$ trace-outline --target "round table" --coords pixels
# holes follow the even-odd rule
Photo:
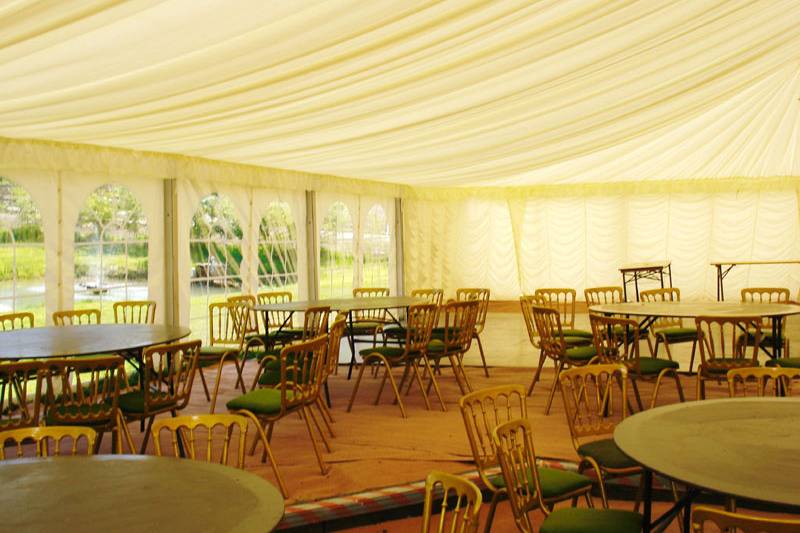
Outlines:
[[[55,326],[31,328],[0,332],[0,360],[13,360],[25,358],[43,358],[90,355],[107,353],[138,352],[149,346],[176,341],[189,335],[192,331],[185,327],[162,325],[138,324],[106,324],[108,325]]]
[[[736,497],[795,506],[800,506],[800,461],[795,460],[800,454],[800,399],[784,398],[739,398],[681,403],[647,410],[629,417],[619,424],[614,433],[614,441],[624,453],[647,469],[688,485]]]
[[[279,491],[267,481],[251,473],[231,467],[192,460],[146,456],[94,456],[12,460],[0,463],[0,505],[9,511],[3,521],[3,528],[12,531],[55,531],[88,533],[93,531],[170,532],[230,531],[251,532],[270,531],[278,524],[284,514],[284,501]]]

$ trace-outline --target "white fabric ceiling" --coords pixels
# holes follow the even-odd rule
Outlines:
[[[89,0],[70,2],[22,0],[0,3],[0,136],[44,139],[167,152],[273,167],[414,185],[470,186],[555,184],[606,181],[780,176],[800,176],[800,3],[796,1],[507,1],[401,2],[391,1],[265,2],[261,0]]]

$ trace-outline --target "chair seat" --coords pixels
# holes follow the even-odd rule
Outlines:
[[[580,456],[590,457],[594,459],[601,467],[613,469],[622,469],[631,468],[639,466],[636,462],[631,459],[622,452],[615,443],[613,439],[603,439],[586,443],[578,447],[577,452]]]
[[[126,393],[119,396],[119,408],[125,413],[130,413],[137,414],[144,413],[145,409],[144,402],[144,391],[138,390],[132,392]],[[159,393],[160,399],[151,395],[151,402],[161,408],[166,408],[177,403],[169,399],[167,393]]]
[[[592,345],[588,345],[586,346],[579,346],[567,348],[566,353],[567,358],[576,361],[585,362],[596,356],[597,354],[595,347]]]
[[[640,357],[639,362],[639,370],[642,375],[656,375],[665,369],[679,369],[679,363],[671,360],[646,357]]]
[[[666,338],[667,342],[678,342],[695,340],[697,337],[697,332],[696,328],[674,327],[670,327],[659,330],[655,332],[655,336]]]
[[[48,409],[45,418],[46,425],[87,425],[86,420],[80,420],[80,417],[96,417],[104,413],[108,417],[100,420],[95,419],[95,422],[102,422],[114,419],[115,413],[111,411],[112,405],[107,402],[98,404],[90,405],[82,405],[58,406]]]
[[[771,330],[763,330],[761,333],[761,338],[758,344],[764,344],[766,343],[770,345],[773,344],[773,336]],[[751,347],[755,340],[755,335],[753,331],[748,331],[747,335],[746,344]],[[781,343],[785,342],[785,338],[782,334],[779,339]],[[744,337],[743,333],[740,338]]]
[[[537,468],[543,498],[547,499],[571,493],[585,487],[592,485],[592,480],[586,476],[573,472],[565,470],[543,467]],[[489,480],[495,488],[506,488],[505,480],[502,475],[490,476]],[[528,482],[531,487],[533,486],[533,478],[529,471],[528,476]]]
[[[224,355],[230,353],[238,353],[239,351],[238,347],[230,346],[212,345],[214,346],[202,346],[199,353],[200,358],[206,358],[206,359],[215,357],[220,358]]]
[[[433,339],[443,340],[445,337],[446,332],[449,338],[458,334],[460,328],[450,327],[451,328],[439,327],[433,327],[431,337]]]
[[[378,353],[382,355],[387,358],[396,358],[400,357],[405,353],[405,349],[403,347],[391,346],[377,346],[373,348],[366,348],[359,351],[362,358],[374,353]]]
[[[782,358],[780,359],[771,359],[766,362],[764,366],[771,367],[800,368],[800,358]]]
[[[227,409],[232,411],[241,410],[246,410],[256,414],[270,415],[279,413],[281,409],[281,390],[272,388],[262,388],[251,391],[228,401],[226,405]],[[287,391],[287,399],[291,399],[293,395],[292,391]]]
[[[546,517],[539,529],[539,533],[637,533],[642,531],[643,519],[639,513],[624,510],[569,507],[556,509]]]
[[[583,346],[592,344],[593,340],[592,338],[583,337],[575,336],[564,336],[564,341],[568,348],[579,346]]]
[[[752,359],[734,358],[715,358],[711,364],[711,362],[701,365],[701,367],[706,373],[713,374],[726,374],[728,370],[739,368],[755,367],[759,366],[758,361],[753,361]]]
[[[584,330],[571,328],[562,329],[562,335],[565,337],[580,337],[585,338],[591,340],[593,336],[592,332]]]
[[[394,325],[390,326],[384,327],[383,331],[384,335],[389,336],[405,336],[408,328],[401,326]]]
[[[352,326],[352,330],[354,334],[366,334],[373,335],[375,331],[385,324],[381,322],[362,321],[358,322],[354,322]]]

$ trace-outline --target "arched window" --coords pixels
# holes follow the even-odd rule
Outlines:
[[[297,248],[297,236],[296,227],[288,204],[280,202],[273,202],[268,208],[266,214],[262,217],[259,228],[258,255],[259,259],[258,268],[259,291],[287,290],[293,293],[294,297],[298,297]]]
[[[148,299],[148,228],[141,204],[127,188],[110,184],[99,187],[87,199],[79,215],[75,231],[74,268],[75,275],[74,308],[100,308],[103,322],[113,322],[113,301]]]
[[[40,213],[29,194],[24,188],[5,178],[0,177],[0,313],[21,312],[34,312],[36,326],[45,324],[45,261],[44,238]]]
[[[323,221],[320,233],[320,298],[343,297],[350,297],[352,292],[354,273],[354,234],[352,218],[346,206],[340,202],[336,202],[330,206]]]
[[[194,214],[190,230],[191,281],[190,292],[190,327],[195,335],[205,338],[208,333],[208,306],[212,303],[226,300],[230,296],[241,293],[242,231],[240,224],[236,217],[233,204],[227,197],[214,193],[202,199],[199,207]]]
[[[368,212],[364,224],[362,246],[362,280],[361,285],[365,287],[389,287],[389,263],[390,241],[390,230],[386,213],[381,205],[373,205]]]

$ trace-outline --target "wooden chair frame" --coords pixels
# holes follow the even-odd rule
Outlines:
[[[482,503],[482,495],[480,490],[474,483],[455,475],[433,470],[426,478],[422,528],[422,533],[429,533],[433,531],[440,533],[477,533],[479,524],[479,516]],[[431,529],[431,520],[433,512],[433,501],[441,493],[440,514],[436,529]]]
[[[0,432],[0,460],[7,460],[5,448],[11,440],[16,450],[15,458],[24,458],[24,444],[30,442],[34,443],[37,457],[51,457],[49,442],[53,440],[55,452],[51,455],[60,456],[63,439],[71,439],[70,455],[74,456],[78,455],[77,445],[81,439],[85,439],[87,446],[86,454],[90,456],[94,454],[96,443],[96,432],[92,427],[73,426],[40,426],[21,428]]]
[[[29,312],[17,312],[13,313],[8,313],[0,314],[0,331],[7,331],[11,330],[33,328],[35,323],[34,313]]]
[[[410,293],[410,297],[415,298],[423,299],[428,303],[432,303],[437,305],[437,314],[434,323],[434,328],[439,322],[439,313],[443,299],[443,290],[435,288],[422,288],[420,289],[413,289]],[[384,346],[389,339],[400,341],[406,337],[405,327],[399,327],[395,326],[393,327],[384,328],[382,332],[384,337]]]
[[[747,367],[728,370],[726,375],[728,383],[730,397],[747,396],[747,386],[749,382],[755,385],[755,395],[759,397],[768,396],[767,392],[768,388],[772,388],[772,396],[792,396],[793,381],[800,380],[800,368],[782,367]],[[737,394],[740,390],[743,394]]]
[[[672,356],[670,348],[670,344],[664,330],[676,327],[681,328],[685,327],[681,318],[665,317],[658,317],[654,323],[650,330],[655,339],[655,344],[654,348],[651,352],[655,358],[657,357],[660,344],[664,345],[668,358],[672,361]],[[678,302],[681,300],[679,288],[668,287],[640,291],[640,296],[642,302]],[[672,344],[692,342],[692,346],[689,369],[692,373],[697,347],[697,334],[691,339],[672,340]]]
[[[461,393],[466,394],[473,390],[466,373],[463,363],[464,354],[470,349],[471,343],[474,338],[475,325],[480,312],[480,300],[473,299],[462,301],[450,301],[443,306],[444,326],[443,330],[444,335],[441,341],[443,345],[441,350],[426,349],[427,358],[435,363],[435,372],[440,372],[441,361],[444,357],[448,359]],[[428,389],[437,383],[432,379],[428,384]]]
[[[584,295],[587,306],[607,304],[616,303],[620,303],[624,301],[624,292],[622,286],[602,286],[598,287],[588,288],[584,289]]]
[[[214,414],[222,375],[223,368],[226,363],[234,363],[237,375],[236,386],[240,387],[243,393],[247,391],[243,375],[245,360],[242,356],[245,342],[245,334],[242,326],[249,311],[249,306],[246,302],[238,304],[229,301],[209,304],[209,346],[229,348],[221,353],[214,351],[200,352],[198,356],[198,365],[197,369],[206,398],[210,403],[210,413]],[[217,362],[217,368],[213,394],[210,394],[203,367]]]
[[[522,295],[519,299],[523,317],[525,323],[529,341],[534,348],[539,351],[539,359],[536,371],[527,392],[528,397],[532,394],[536,383],[539,381],[542,370],[547,357],[540,343],[532,311],[533,306],[541,304],[540,299],[534,295]]]
[[[789,303],[791,299],[789,288],[775,287],[753,287],[741,289],[741,301],[744,303],[750,302],[761,303]],[[782,339],[783,357],[790,357],[790,343],[786,326],[786,317],[781,318],[782,330]],[[771,332],[771,318],[767,317],[762,317],[761,326],[762,332]],[[762,333],[762,343],[769,334],[769,333]]]
[[[53,323],[57,326],[72,326],[101,324],[101,313],[100,309],[78,309],[76,310],[63,310],[52,312]]]
[[[335,373],[338,366],[341,340],[344,335],[346,327],[347,315],[339,313],[330,328],[328,335],[328,345],[326,353],[326,368],[322,378],[322,385],[325,392],[325,400],[320,393],[317,397],[314,404],[320,412],[321,417],[331,437],[335,439],[335,434],[333,430],[332,425],[335,421],[331,412],[327,406],[330,402],[329,385],[329,377]]]
[[[719,531],[735,531],[743,533],[795,533],[800,530],[800,520],[796,519],[763,517],[730,512],[702,505],[694,506],[691,520],[693,533],[704,533],[706,522],[711,522],[716,525]]]
[[[371,341],[373,346],[377,345],[378,334],[382,335],[384,326],[390,322],[388,318],[388,313],[387,309],[368,309],[364,310],[353,310],[352,333],[354,337],[364,335],[367,337],[360,337],[360,340]],[[375,298],[388,297],[390,293],[390,288],[353,288],[352,293],[354,298]],[[373,323],[378,325],[373,327]]]
[[[293,322],[292,318],[294,313],[290,311],[266,311],[267,319],[265,326],[265,332],[264,336],[266,348],[270,349],[276,346],[281,346],[295,340],[299,339],[303,332],[293,329]],[[292,293],[288,291],[271,291],[269,292],[261,292],[256,295],[258,305],[265,305],[291,302],[294,299]],[[275,329],[276,332],[281,327],[281,335],[271,335],[269,329]]]
[[[156,457],[166,455],[166,450],[162,449],[160,439],[162,430],[166,429],[170,436],[172,456],[182,458],[181,449],[188,458],[194,460],[203,460],[229,466],[229,458],[234,429],[238,429],[238,439],[234,446],[235,456],[235,468],[245,469],[245,449],[248,427],[250,420],[245,415],[225,414],[187,415],[170,418],[163,418],[154,422],[152,430]],[[219,436],[215,438],[214,429],[220,427],[224,430],[222,447],[218,455],[218,460],[215,460],[214,447],[219,445]],[[199,457],[198,448],[205,450],[205,457]],[[205,434],[198,438],[197,431],[199,427]]]
[[[758,366],[757,356],[761,337],[761,316],[742,317],[708,316],[698,316],[695,320],[698,331],[698,339],[701,360],[696,377],[696,399],[705,399],[705,381],[710,380],[721,382],[726,376],[727,371],[736,368],[753,367]],[[752,346],[747,346],[743,336],[749,331],[753,336]],[[748,349],[752,353],[747,357]]]
[[[257,303],[257,296],[246,294],[240,294],[242,295],[231,296],[227,298],[228,302],[235,305],[241,305],[246,312],[242,314],[244,319],[243,326],[243,333],[245,338],[260,335],[258,316],[257,312],[254,309]]]
[[[45,377],[45,373],[41,361],[16,361],[0,363],[0,427],[3,431],[27,427],[37,426],[40,422],[40,413],[42,405],[42,387]]]
[[[151,300],[129,300],[114,302],[113,307],[114,317],[115,323],[122,324],[155,324],[156,302]]]
[[[489,378],[489,373],[480,335],[485,328],[490,298],[490,289],[486,288],[459,288],[456,292],[456,300],[461,302],[477,300],[479,304],[476,317],[473,338],[477,341],[485,377]]]

